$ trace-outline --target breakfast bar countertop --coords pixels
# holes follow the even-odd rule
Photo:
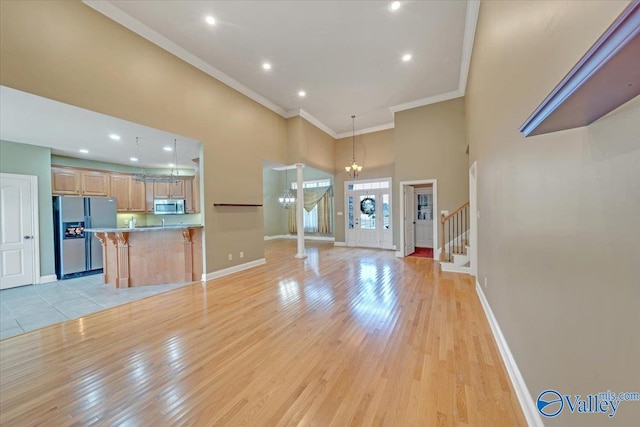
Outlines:
[[[87,228],[83,231],[89,232],[100,233],[112,233],[135,232],[158,231],[169,230],[182,229],[199,228],[203,228],[203,225],[199,224],[167,224],[164,226],[160,225],[148,226],[141,226],[133,228],[126,227],[116,228]]]

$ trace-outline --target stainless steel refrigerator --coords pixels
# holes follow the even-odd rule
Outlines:
[[[56,276],[59,280],[91,274],[97,274],[103,272],[103,259],[101,242],[90,232],[85,232],[85,228],[117,228],[116,203],[116,198],[65,196],[53,196]]]

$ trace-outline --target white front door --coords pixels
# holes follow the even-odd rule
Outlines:
[[[405,256],[409,255],[415,251],[415,236],[414,203],[414,187],[405,184],[404,189],[404,199],[405,203],[404,210],[404,222],[405,226],[404,233],[405,234],[404,239],[405,244],[404,253]]]
[[[346,225],[346,245],[351,246],[393,249],[391,221],[391,195],[390,191],[391,183],[389,178],[379,181],[358,181],[345,183],[347,212]]]
[[[8,174],[0,174],[0,290],[34,283],[34,263],[36,252],[34,237],[35,233],[33,196],[36,191],[33,177]]]

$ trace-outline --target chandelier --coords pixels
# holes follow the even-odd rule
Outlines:
[[[155,182],[172,183],[177,183],[180,179],[178,175],[177,146],[177,140],[174,138],[173,155],[173,163],[169,174],[164,174],[152,173],[145,171],[142,167],[134,169],[132,176],[133,180],[140,182],[147,182],[151,183]],[[135,159],[137,159],[138,164],[142,164],[142,160],[139,147],[139,137],[136,137],[136,152]]]
[[[288,209],[295,206],[296,199],[293,195],[289,189],[288,180],[288,167],[285,167],[285,190],[282,195],[278,198],[280,204],[283,208]]]
[[[352,161],[351,165],[345,167],[346,172],[353,178],[356,178],[363,167],[357,164],[355,157],[355,115],[352,115],[352,128],[353,132],[352,137],[352,150],[353,154]]]

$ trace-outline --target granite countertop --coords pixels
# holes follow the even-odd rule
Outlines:
[[[203,225],[199,224],[168,224],[163,227],[162,225],[152,226],[141,226],[134,228],[123,227],[121,228],[87,228],[83,231],[90,232],[97,232],[101,233],[108,232],[115,232],[119,233],[126,232],[136,232],[159,231],[180,229],[197,228],[203,228]]]

